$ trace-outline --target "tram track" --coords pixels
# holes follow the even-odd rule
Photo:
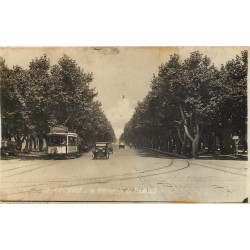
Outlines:
[[[139,164],[140,169],[135,169],[136,165],[125,166],[132,171],[124,171],[122,167],[119,172],[112,167],[108,168],[117,162],[123,162],[124,157],[122,151],[117,161],[110,164],[107,162],[100,163],[91,161],[94,164],[82,170],[78,169],[80,165],[78,160],[67,167],[63,161],[53,161],[42,163],[47,165],[41,166],[37,166],[31,164],[21,167],[4,170],[2,172],[10,174],[1,178],[2,182],[6,187],[0,191],[7,196],[17,195],[17,197],[27,197],[20,194],[28,194],[28,197],[31,193],[33,198],[37,195],[46,193],[50,196],[50,192],[55,195],[57,194],[70,193],[70,188],[85,187],[89,188],[96,184],[96,187],[104,187],[105,184],[109,184],[114,182],[118,182],[118,184],[111,184],[110,186],[114,187],[118,185],[124,186],[127,181],[138,179],[138,183],[145,183],[144,187],[154,187],[154,176],[163,176],[159,178],[176,178],[170,173],[177,173],[193,166],[194,168],[190,172],[195,171],[195,167],[198,167],[210,169],[234,175],[245,176],[248,176],[241,172],[246,170],[246,168],[239,168],[232,166],[226,166],[200,161],[201,160],[195,161],[188,159],[180,159],[172,156],[170,157],[155,157],[158,158],[167,158],[164,160],[160,160],[142,168]],[[26,173],[45,168],[51,167],[52,169],[56,165],[57,168],[52,175],[48,175],[47,179],[37,179],[35,173],[30,176],[35,176],[33,180],[26,177]],[[69,171],[69,166],[72,170],[76,174],[70,175],[64,179],[60,179],[55,173],[59,172],[58,164],[62,164],[62,171],[66,170]],[[95,173],[102,165],[108,167],[101,176],[94,177],[103,173],[103,170]],[[149,155],[145,151],[144,155],[140,155],[142,160],[145,157],[154,157],[153,153]],[[111,171],[118,172],[117,174],[109,175],[105,176],[105,173],[111,173]],[[94,173],[91,169],[91,166],[95,166]],[[86,165],[90,164],[89,160],[86,160]],[[185,175],[185,171],[179,175],[181,176]],[[14,178],[10,177],[20,176],[20,178]],[[89,177],[88,177],[83,173],[88,173]],[[157,166],[153,164],[162,164]],[[69,176],[73,176],[71,180]],[[44,171],[41,172],[43,175]]]
[[[231,169],[235,169],[240,171],[244,171],[248,168],[242,167],[234,167],[222,165],[220,165],[212,163],[205,162],[198,160],[197,162],[209,165],[218,167],[222,168]],[[213,161],[212,159],[211,161]]]
[[[223,168],[234,169],[240,171],[245,171],[248,169],[246,168],[239,168],[227,166],[220,165],[207,163],[203,162],[201,162],[202,163],[207,164],[205,165],[204,165],[196,163],[192,162],[194,161],[188,160],[187,159],[185,160],[190,162],[190,164],[206,168],[211,169],[212,169],[223,172],[237,175],[247,177],[247,175],[240,173],[238,173],[234,172],[221,169],[218,168]],[[164,153],[164,155],[169,155],[166,153]],[[201,163],[200,162],[201,161],[196,161],[198,162]],[[214,167],[210,167],[212,166],[216,166]],[[156,152],[160,153],[157,151],[156,151]],[[209,165],[211,166],[206,166]],[[154,151],[153,149],[152,151]],[[169,156],[171,156],[170,154]]]
[[[70,180],[70,182],[75,182],[74,184],[66,185],[61,185],[54,187],[48,187],[48,185],[53,185],[53,182],[48,183],[48,182],[44,183],[45,186],[47,190],[53,190],[65,188],[73,188],[81,186],[89,185],[102,184],[107,184],[113,182],[122,181],[126,181],[136,179],[144,178],[168,174],[175,172],[181,171],[189,167],[190,165],[188,161],[183,159],[186,163],[184,167],[178,167],[175,169],[168,171],[161,171],[163,169],[169,168],[169,167],[173,166],[174,160],[176,159],[171,159],[171,163],[166,166],[160,168],[144,171],[139,171],[136,173],[131,173],[119,175],[95,178],[86,178],[78,180]],[[33,192],[35,191],[33,190],[26,190],[28,191],[23,191],[11,193],[8,194],[10,195],[14,195]],[[35,190],[36,192],[40,192],[43,190],[42,188],[40,189]],[[38,185],[32,185],[29,187],[37,187]],[[160,171],[159,173],[158,174],[159,169]],[[135,175],[137,176],[132,176]]]
[[[223,172],[232,174],[242,176],[247,177],[247,174],[238,173],[222,169],[217,168],[219,167],[222,168],[224,168],[222,167],[227,168],[226,166],[220,166],[212,164],[202,162],[207,165],[203,165],[198,163],[196,163],[193,162],[189,164],[194,165],[206,168],[215,170]],[[215,167],[211,167],[211,164],[213,166],[217,166]],[[209,165],[210,165],[210,166],[206,166]]]
[[[168,167],[172,166],[173,162],[173,160],[172,158],[170,163],[166,166],[158,168],[147,170],[140,171],[136,171],[135,174],[145,173],[159,170],[164,169]],[[130,173],[126,173],[124,174],[115,175],[103,177],[102,178],[117,178],[115,177],[130,175]],[[97,178],[82,178],[74,181],[92,180],[96,180],[100,179],[100,177],[95,177]],[[52,180],[52,181],[49,182],[69,182],[67,181],[57,181]],[[20,173],[17,174],[22,174],[27,172],[28,170]],[[13,175],[9,175],[11,176],[6,176],[8,177],[15,176]],[[47,180],[46,183],[48,182]],[[37,167],[36,169],[38,169]],[[33,170],[35,170],[34,168]],[[30,171],[32,171],[31,169]],[[4,179],[3,177],[2,179]],[[18,188],[17,186],[16,188]]]
[[[27,165],[14,168],[3,170],[0,171],[0,173],[3,173],[16,170],[16,169],[20,169],[32,166],[34,165],[34,163],[32,164]]]
[[[30,169],[20,172],[13,174],[7,176],[1,177],[1,180],[6,179],[10,177],[16,176],[29,172],[37,170],[42,168],[51,167],[51,163],[44,166],[36,167],[35,167],[31,169]],[[19,169],[33,166],[35,164],[32,164],[24,166],[11,169],[9,169],[9,171],[13,170],[12,171]],[[4,171],[0,171],[0,173],[8,171],[6,170],[2,170]],[[60,163],[61,162],[57,162],[57,163],[52,164],[55,165],[56,165]]]

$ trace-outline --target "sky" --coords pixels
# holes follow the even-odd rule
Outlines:
[[[90,86],[95,88],[99,95],[95,98],[102,103],[102,107],[107,117],[110,121],[114,129],[117,139],[123,131],[124,126],[131,118],[138,101],[142,101],[150,89],[150,85],[153,74],[157,74],[159,65],[168,61],[170,55],[175,53],[180,55],[182,60],[188,57],[192,51],[198,50],[205,55],[207,55],[217,67],[229,60],[232,59],[244,49],[244,47],[28,47],[13,48],[3,47],[0,50],[0,56],[4,58],[9,68],[18,65],[24,68],[28,68],[30,61],[43,54],[47,54],[52,64],[55,64],[64,54],[75,60],[78,65],[86,72],[93,72],[94,79]]]

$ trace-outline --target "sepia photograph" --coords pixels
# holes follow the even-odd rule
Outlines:
[[[250,185],[248,144],[249,140],[249,67],[248,63],[250,38],[249,27],[249,9],[246,1],[228,2],[219,1],[177,0],[132,1],[96,0],[51,1],[50,0],[1,1],[0,61],[0,223],[1,247],[6,250],[19,249],[106,249],[113,250],[143,249],[199,250],[224,249],[247,249],[250,223],[249,203]]]
[[[1,127],[0,196],[0,202],[62,202],[158,202],[181,203],[248,203],[248,109],[247,94],[248,72],[248,47],[204,47],[0,47]]]

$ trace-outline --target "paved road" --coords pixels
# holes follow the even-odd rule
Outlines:
[[[92,160],[90,152],[79,158],[62,160],[24,160],[19,159],[5,160],[1,160],[1,172],[0,199],[3,201],[157,201],[180,202],[242,202],[247,196],[247,166],[248,162],[244,161],[189,160],[172,158],[159,153],[148,150],[137,150],[128,148],[119,150],[115,145],[114,153],[109,160]]]

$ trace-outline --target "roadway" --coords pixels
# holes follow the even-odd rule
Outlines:
[[[196,160],[173,158],[151,150],[139,150],[127,148],[119,150],[116,144],[114,147],[114,154],[111,154],[109,160],[104,159],[92,160],[91,152],[87,153],[79,158],[59,160],[40,159],[36,158],[32,159],[21,159],[1,160],[0,177],[0,200],[4,202],[35,202],[58,202],[65,201],[70,202],[103,201],[130,201],[134,202],[139,201],[151,202],[155,201],[164,202],[192,202],[197,203],[202,202],[206,203],[223,202],[242,202],[247,196],[247,179],[248,161],[224,160],[206,160],[202,159]]]

